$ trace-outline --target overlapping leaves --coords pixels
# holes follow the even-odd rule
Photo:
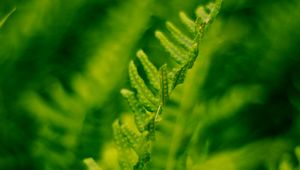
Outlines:
[[[121,169],[145,169],[150,159],[151,143],[155,138],[155,128],[160,119],[160,116],[169,96],[175,87],[180,84],[183,83],[188,70],[191,68],[198,55],[198,47],[208,26],[216,16],[220,8],[222,0],[217,0],[216,3],[211,3],[203,7],[199,7],[196,11],[197,16],[196,21],[191,20],[189,17],[182,12],[179,15],[182,22],[193,37],[187,35],[171,22],[167,22],[166,26],[171,36],[169,37],[161,31],[156,31],[155,35],[170,56],[177,64],[174,68],[168,68],[166,63],[157,69],[142,49],[137,52],[137,57],[147,77],[147,82],[140,75],[136,64],[132,60],[129,64],[129,75],[132,89],[122,89],[121,93],[127,100],[133,112],[135,124],[138,130],[137,132],[126,126],[126,124],[118,120],[113,124],[115,139],[119,149],[119,157]]]

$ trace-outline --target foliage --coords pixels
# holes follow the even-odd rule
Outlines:
[[[166,63],[158,69],[150,62],[147,55],[141,50],[137,52],[137,56],[147,76],[150,87],[146,85],[144,80],[140,76],[136,66],[133,61],[130,62],[129,67],[129,75],[131,84],[136,92],[130,90],[124,89],[121,91],[122,95],[126,98],[134,114],[134,122],[139,132],[134,132],[134,130],[129,128],[118,120],[113,125],[115,138],[119,149],[119,160],[121,169],[146,169],[147,165],[151,158],[151,150],[152,142],[155,141],[155,135],[156,127],[161,118],[162,111],[167,102],[169,96],[176,86],[183,83],[188,70],[192,68],[198,55],[199,44],[200,44],[205,32],[219,11],[222,1],[218,1],[214,4],[209,4],[204,7],[199,7],[196,14],[197,18],[196,23],[187,17],[184,13],[180,13],[180,17],[182,22],[194,37],[190,38],[179,30],[175,25],[168,21],[166,25],[173,39],[174,39],[182,46],[179,46],[174,43],[163,33],[159,31],[155,31],[155,35],[163,46],[169,52],[171,57],[179,64],[169,71],[168,72]],[[137,156],[137,160],[133,160],[135,156]]]
[[[214,15],[213,4],[221,1],[197,0],[184,1],[178,0],[163,1],[151,0],[63,0],[5,0],[0,3],[0,169],[95,169],[146,169],[208,169],[245,170],[249,169],[284,170],[299,169],[300,109],[300,52],[298,46],[300,42],[300,3],[296,0],[256,1],[246,0],[240,1],[224,0],[217,18],[205,29],[198,28]],[[121,87],[133,87],[124,89],[119,93]],[[199,19],[190,20],[187,16]]]

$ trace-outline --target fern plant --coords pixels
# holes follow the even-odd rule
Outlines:
[[[208,27],[217,15],[221,6],[222,0],[218,0],[214,3],[210,3],[205,6],[199,7],[196,12],[196,20],[194,21],[189,18],[184,12],[179,13],[180,19],[187,29],[193,36],[190,37],[178,29],[173,23],[169,22],[166,23],[166,27],[170,33],[172,40],[169,38],[161,31],[156,31],[155,35],[170,56],[177,64],[174,68],[168,68],[167,64],[162,65],[159,69],[155,67],[143,50],[139,50],[136,55],[144,70],[147,77],[147,81],[143,79],[140,75],[136,64],[132,60],[129,64],[129,75],[132,89],[122,89],[121,94],[126,98],[133,113],[135,127],[131,127],[128,123],[121,120],[116,120],[113,125],[115,139],[118,146],[119,156],[118,156],[121,169],[145,169],[147,168],[151,158],[151,146],[155,138],[156,127],[160,120],[163,109],[168,99],[172,92],[178,85],[183,83],[188,70],[192,68],[199,52],[199,46]]]

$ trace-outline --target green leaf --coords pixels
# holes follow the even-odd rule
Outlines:
[[[185,76],[188,69],[188,67],[185,63],[185,65],[180,66],[173,68],[173,69],[168,75],[170,82],[170,90],[172,90],[178,85],[184,82]]]
[[[183,49],[177,46],[168,39],[162,32],[158,31],[156,31],[155,34],[156,37],[167,51],[169,52],[171,57],[178,63],[180,64],[184,63],[184,62],[188,57],[188,53]]]
[[[135,156],[133,154],[133,152],[131,148],[124,148],[126,149],[122,149],[119,156],[119,163],[121,170],[132,170],[133,165],[134,167],[135,161],[136,163]]]
[[[207,24],[215,18],[219,11],[221,6],[222,0],[217,0],[216,3],[210,3],[205,6],[206,7],[201,6],[196,9],[196,13],[197,17],[199,17],[202,21],[203,22]]]
[[[196,31],[195,32],[196,25],[194,21],[187,16],[184,12],[180,12],[179,15],[181,21],[187,28],[191,33],[195,33]]]
[[[161,103],[160,101],[161,106],[164,106],[165,105],[167,100],[168,100],[169,93],[168,84],[167,66],[165,63],[160,69],[160,74],[161,86],[160,91]]]
[[[201,20],[201,22],[208,23],[211,18],[209,13],[207,12],[205,7],[201,6],[197,8],[196,12],[197,18],[198,16]]]
[[[131,170],[134,165],[137,161],[137,156],[133,150],[132,147],[134,140],[133,140],[127,136],[128,134],[125,126],[120,124],[119,120],[116,120],[113,124],[114,137],[118,147],[119,153],[118,157],[119,159],[119,163],[122,170]]]
[[[170,22],[166,22],[166,26],[169,31],[171,34],[176,40],[176,41],[182,45],[189,50],[191,50],[193,44],[193,40],[191,39],[179,30],[174,24]]]
[[[188,69],[191,69],[193,66],[195,61],[198,56],[198,44],[199,43],[195,42],[192,47],[191,51],[190,52],[190,57],[186,64],[187,64]]]
[[[129,144],[124,135],[122,132],[119,120],[117,120],[113,123],[113,127],[114,137],[115,141],[119,148],[117,149],[128,148],[129,146]]]
[[[134,166],[134,170],[140,170],[145,168],[146,164],[146,163],[150,161],[150,153],[148,152],[140,156],[138,161],[136,165]]]
[[[154,112],[158,104],[158,99],[155,97],[151,91],[146,85],[144,81],[139,75],[136,67],[132,60],[129,65],[129,75],[131,83],[131,84],[137,91],[139,101],[148,109]]]
[[[122,89],[121,92],[122,96],[126,98],[129,104],[129,105],[134,113],[139,114],[145,114],[146,112],[142,105],[140,104],[136,98],[136,97],[134,92],[127,89]]]
[[[141,134],[137,134],[124,126],[125,125],[119,125],[120,134],[116,133],[116,135],[123,136],[123,141],[119,141],[119,143],[136,151],[138,158],[135,164],[132,168],[135,169],[145,169],[147,162],[149,162],[151,150],[151,145],[155,139],[156,128],[159,116],[162,112],[164,106],[165,106],[171,92],[177,85],[183,83],[188,69],[192,68],[195,61],[198,55],[198,48],[204,34],[206,27],[213,17],[209,13],[209,9],[212,13],[216,9],[211,4],[204,8],[199,8],[198,15],[202,15],[202,19],[199,19],[195,22],[188,18],[184,13],[180,13],[180,18],[184,25],[188,28],[190,32],[194,33],[194,37],[191,39],[173,24],[167,21],[166,26],[170,33],[172,39],[170,39],[163,33],[159,31],[155,31],[155,35],[161,44],[175,61],[179,64],[168,73],[166,64],[160,67],[158,72],[156,68],[149,60],[146,54],[141,50],[137,51],[137,56],[144,69],[151,86],[155,89],[159,91],[159,96],[156,96],[147,86],[144,81],[140,76],[136,65],[131,61],[129,65],[129,76],[132,87],[137,91],[137,95],[132,91],[124,89],[121,92],[124,97],[127,98],[128,102],[134,113],[135,118],[135,122]],[[120,160],[123,162],[125,167],[129,161]]]
[[[148,58],[148,57],[144,52],[143,50],[139,50],[137,53],[137,56],[140,61],[141,62],[143,67],[150,82],[150,86],[151,85],[157,90],[158,90],[160,86],[159,85],[159,77],[157,76],[158,74],[158,70],[156,68],[151,62]]]
[[[129,129],[128,128],[127,126],[123,125],[122,125],[120,129],[122,134],[123,134],[124,137],[127,141],[130,147],[134,149],[138,152],[139,152],[139,146],[141,143],[143,139],[141,134],[138,134]]]
[[[152,116],[148,113],[146,111],[143,107],[138,101],[136,97],[134,92],[131,91],[126,89],[122,89],[121,92],[121,93],[127,100],[129,104],[129,105],[134,113],[134,115],[135,123],[137,127],[140,132],[144,132],[145,128],[149,123],[152,118]]]
[[[168,75],[170,83],[169,90],[169,91],[173,90],[176,86],[183,83],[188,69],[192,68],[193,65],[198,55],[198,45],[195,43],[193,46],[192,50],[190,52],[190,56],[189,60],[187,60],[185,64],[178,66],[174,68],[173,69]]]
[[[210,7],[211,11],[211,15],[210,13],[211,17],[211,20],[215,19],[219,12],[220,11],[223,0],[216,0],[216,1],[213,6],[214,7]]]
[[[155,128],[156,130],[155,125],[155,118],[152,118],[147,127],[147,129],[149,132],[147,138],[148,140],[153,141],[155,140]]]

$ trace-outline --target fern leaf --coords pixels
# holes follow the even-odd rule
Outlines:
[[[138,155],[135,153],[143,153],[145,145],[142,145],[143,140],[142,135],[137,134],[131,130],[128,129],[125,125],[121,125],[119,121],[118,120],[114,122],[113,126],[115,139],[120,151],[119,160],[120,166],[122,170],[131,170],[134,165],[138,162]],[[138,152],[134,152],[133,150],[134,149]]]
[[[144,104],[146,108],[152,111],[154,111],[158,103],[158,99],[155,97],[151,91],[146,85],[144,81],[139,75],[136,67],[132,60],[129,65],[129,72],[130,80],[132,85],[137,91],[138,97],[140,102]]]
[[[138,147],[142,141],[142,137],[141,135],[134,132],[124,125],[122,125],[120,129],[123,134],[123,135],[127,141],[130,146],[131,147],[137,151],[137,153],[139,149]]]
[[[122,96],[126,98],[129,104],[129,105],[134,113],[140,114],[144,114],[145,112],[144,108],[142,106],[138,101],[135,96],[135,93],[127,89],[122,89],[121,92]]]
[[[125,148],[129,147],[129,145],[126,139],[125,139],[121,129],[119,120],[116,120],[113,124],[113,128],[114,138],[116,142],[119,147],[119,149]]]
[[[168,73],[168,77],[170,82],[169,91],[173,90],[176,86],[184,82],[185,77],[188,69],[192,68],[193,65],[198,55],[198,44],[195,42],[192,47],[191,51],[190,52],[190,57],[186,62],[185,64],[175,67],[172,71]]]
[[[210,3],[204,7],[202,6],[198,7],[196,11],[197,19],[196,23],[196,27],[198,27],[200,36],[201,39],[203,36],[203,34],[207,26],[212,22],[219,12],[221,7],[222,0],[218,0],[214,3]]]
[[[197,8],[196,13],[197,17],[199,17],[203,22],[208,23],[214,19],[218,13],[220,9],[222,1],[223,0],[217,0],[216,3],[210,3],[205,6],[206,7],[201,6]]]
[[[148,125],[147,129],[149,132],[147,137],[150,141],[154,141],[155,139],[155,118],[152,118]]]
[[[134,118],[135,118],[135,122],[140,132],[142,132],[146,129],[145,128],[149,123],[152,119],[153,116],[149,114],[141,114],[143,115],[139,114],[136,114]]]
[[[172,35],[176,40],[179,43],[189,50],[191,50],[193,44],[193,40],[191,39],[187,36],[182,33],[173,23],[169,22],[167,22],[166,25],[167,28]]]
[[[200,18],[202,22],[207,23],[209,22],[210,18],[211,18],[209,13],[206,11],[205,7],[201,6],[199,7],[198,7],[196,11],[196,15]]]
[[[119,160],[120,160],[119,164],[122,170],[132,170],[132,168],[134,165],[136,161],[136,159],[131,148],[124,148],[120,153],[122,154],[119,156]]]
[[[175,25],[170,22],[165,23],[172,37],[177,41],[175,44],[161,32],[156,30],[155,35],[160,42],[161,44],[175,61],[179,64],[169,72],[167,70],[167,65],[165,64],[159,68],[159,72],[156,68],[149,60],[146,54],[141,50],[137,51],[137,56],[143,67],[149,80],[151,86],[159,91],[159,96],[153,94],[139,74],[136,66],[133,61],[130,62],[129,67],[129,76],[132,87],[137,91],[137,95],[132,91],[124,89],[121,92],[124,97],[128,100],[130,106],[134,113],[136,125],[141,134],[137,134],[124,126],[119,124],[118,122],[114,124],[115,138],[120,148],[123,148],[122,153],[124,156],[124,152],[128,154],[133,149],[138,156],[138,158],[133,167],[136,170],[145,169],[147,162],[149,162],[150,156],[151,143],[155,140],[156,124],[164,106],[165,106],[169,96],[173,89],[179,84],[183,83],[188,69],[191,69],[198,55],[198,47],[204,33],[206,27],[215,16],[219,9],[215,11],[216,7],[210,4],[206,8],[198,8],[198,17],[195,23],[182,12],[179,14],[182,22],[194,35],[193,40],[179,30]],[[130,160],[122,158],[120,164],[123,169],[130,168],[129,165],[132,164]],[[178,47],[177,43],[182,45]],[[221,0],[217,0],[217,2],[221,2]],[[206,11],[206,9],[211,11]]]
[[[188,57],[188,53],[179,47],[178,47],[167,38],[162,32],[158,31],[156,31],[155,34],[156,37],[167,51],[169,52],[171,57],[178,63],[180,64],[184,63],[184,62]]]
[[[212,21],[218,14],[221,8],[221,7],[223,0],[216,0],[216,2],[214,3],[210,9],[211,9],[211,16],[212,20],[211,18]]]
[[[180,12],[179,15],[181,21],[187,28],[191,33],[195,33],[196,32],[195,27],[196,29],[196,25],[194,21],[187,16],[184,12]]]
[[[157,75],[158,75],[158,71],[155,66],[150,62],[152,61],[149,61],[148,57],[144,52],[143,50],[139,50],[137,53],[137,56],[140,61],[141,62],[144,69],[150,82],[150,86],[151,85],[157,90],[158,90],[160,86],[159,85],[159,79]]]
[[[136,98],[135,93],[131,91],[126,89],[122,89],[121,92],[121,93],[127,100],[129,104],[129,105],[134,113],[134,116],[135,122],[139,131],[142,132],[143,132],[145,127],[148,123],[148,118],[146,117],[149,117],[146,113],[145,109],[142,106],[138,101]]]
[[[136,170],[140,170],[145,168],[146,164],[146,163],[150,161],[150,153],[146,152],[148,153],[146,153],[139,157],[139,159],[137,163],[134,167],[133,169]]]
[[[170,90],[172,90],[178,85],[184,82],[185,76],[188,68],[187,65],[182,65],[184,66],[181,66],[173,68],[173,69],[168,75],[170,82]]]
[[[161,103],[159,103],[163,106],[165,105],[169,95],[168,82],[167,67],[166,63],[165,65],[163,65],[160,69],[160,73],[161,85],[160,89],[161,89],[160,95],[161,99]]]
[[[196,59],[198,56],[198,43],[195,42],[192,47],[192,50],[190,52],[190,57],[188,61],[187,60],[187,65],[188,69],[192,68]]]

